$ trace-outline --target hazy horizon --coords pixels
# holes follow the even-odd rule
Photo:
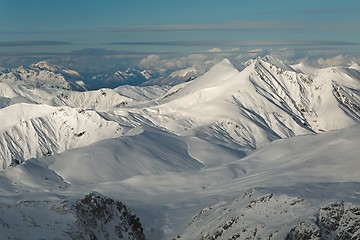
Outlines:
[[[275,2],[263,1],[187,1],[117,1],[111,0],[103,2],[82,0],[74,1],[48,1],[0,0],[0,66],[11,67],[26,65],[39,60],[44,60],[73,67],[83,71],[99,72],[103,69],[113,69],[121,65],[138,65],[141,60],[151,55],[156,55],[163,59],[185,57],[196,53],[204,56],[201,60],[211,58],[247,59],[254,56],[272,53],[292,59],[310,59],[316,63],[319,58],[343,58],[344,63],[353,60],[358,61],[360,53],[360,32],[355,30],[360,29],[360,3],[354,0],[336,1],[306,1],[292,2],[281,0]]]

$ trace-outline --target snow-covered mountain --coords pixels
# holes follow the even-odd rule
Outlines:
[[[124,71],[116,71],[114,74],[98,75],[93,76],[90,81],[88,81],[89,86],[94,89],[95,88],[104,87],[113,88],[124,85],[130,85],[134,86],[139,85],[147,81],[152,78],[153,78],[151,71],[147,70],[143,70],[135,68],[128,68]]]
[[[115,73],[111,74],[96,75],[92,77],[90,81],[86,81],[86,85],[93,89],[97,89],[101,87],[114,88],[120,86],[128,85],[133,86],[150,86],[169,85],[173,86],[182,83],[195,79],[202,72],[194,67],[187,67],[187,68],[176,70],[169,70],[129,68],[124,71],[116,71]]]
[[[98,90],[88,91],[73,91],[61,89],[48,89],[50,88],[43,89],[31,86],[23,85],[13,85],[4,83],[0,83],[0,106],[1,108],[15,104],[22,103],[43,104],[51,106],[65,106],[96,110],[110,110],[118,107],[136,104],[154,99],[164,95],[168,91],[169,87],[165,86],[152,86],[140,87],[124,86],[120,88],[113,89],[103,88]]]
[[[1,163],[0,182],[0,202],[4,202],[0,210],[0,224],[5,223],[7,237],[19,229],[10,219],[18,219],[23,211],[23,221],[34,223],[38,228],[28,227],[13,237],[30,232],[37,237],[41,229],[54,235],[61,234],[78,218],[72,206],[65,214],[49,214],[49,226],[45,226],[34,212],[41,207],[50,213],[61,205],[60,199],[79,199],[90,191],[100,192],[116,201],[124,202],[140,219],[146,239],[169,239],[177,236],[182,239],[301,239],[304,235],[319,239],[358,237],[359,180],[359,170],[360,72],[356,65],[318,69],[302,63],[290,65],[271,56],[249,60],[241,71],[225,59],[201,75],[194,69],[185,69],[174,72],[165,80],[169,83],[180,78],[191,78],[171,86],[121,86],[114,89],[102,88],[92,91],[73,91],[69,88],[37,87],[32,79],[0,81],[0,159]],[[108,234],[109,238],[123,239],[108,229],[119,224],[111,221],[107,224],[99,223],[96,228],[77,230],[86,240],[93,232],[99,239]],[[66,71],[42,62],[27,68],[33,71]],[[128,81],[133,75],[131,70],[119,73],[117,81]],[[56,220],[62,227],[55,233],[52,229]],[[115,216],[120,216],[113,207],[105,207]],[[138,239],[127,235],[124,239]],[[94,231],[101,228],[98,236]],[[77,75],[69,70],[68,74]]]
[[[27,67],[21,66],[17,68],[11,69],[0,67],[0,83],[3,83],[13,85],[24,85],[30,87],[34,87],[42,89],[62,89],[74,91],[97,90],[103,88],[114,88],[127,85],[132,86],[137,86],[141,85],[145,86],[174,85],[192,80],[198,76],[202,71],[201,71],[193,67],[172,71],[174,70],[144,69],[134,67],[130,67],[125,70],[119,70],[113,73],[104,73],[100,74],[86,73],[81,74],[74,70],[60,66],[53,65],[45,61],[40,61]]]
[[[85,85],[79,73],[74,70],[59,67],[52,65],[45,61],[40,61],[40,62],[33,64],[28,67],[21,66],[21,67],[14,69],[0,68],[0,82],[9,84],[13,85],[18,84],[37,87],[38,88],[53,88],[57,89],[78,90],[86,90]]]
[[[122,127],[116,122],[106,120],[97,113],[93,111],[87,111],[80,109],[66,107],[56,108],[45,105],[23,104],[16,104],[0,110],[0,115],[2,120],[2,124],[0,128],[0,158],[2,170],[21,163],[30,158],[36,157],[47,156],[77,147],[84,146],[103,139],[110,138],[121,135],[122,131]]]
[[[231,144],[253,149],[276,139],[290,137],[298,135],[318,133],[347,127],[359,123],[359,104],[360,96],[359,92],[360,84],[359,78],[352,77],[346,68],[337,68],[321,69],[314,75],[310,75],[300,72],[272,57],[268,56],[249,62],[247,67],[242,71],[238,71],[227,59],[216,65],[203,75],[190,82],[174,86],[163,98],[151,103],[144,109],[130,109],[129,111],[138,113],[156,126],[160,126],[180,135],[195,134],[214,141]]]

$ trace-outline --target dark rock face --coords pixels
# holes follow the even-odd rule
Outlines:
[[[138,217],[131,213],[123,203],[94,192],[87,195],[80,199],[71,198],[64,200],[25,200],[14,204],[8,203],[0,203],[0,239],[39,239],[56,240],[137,240],[145,240],[143,229]]]
[[[287,235],[286,240],[320,240],[320,231],[317,225],[313,223],[310,223],[306,221],[301,221],[300,223],[295,226],[291,229],[289,234]]]
[[[103,196],[97,193],[90,193],[80,200],[76,202],[75,206],[76,214],[76,225],[79,230],[68,234],[73,239],[87,239],[91,240],[100,239],[121,239],[140,240],[144,240],[145,238],[139,218],[129,212],[125,205],[120,202],[114,200]]]
[[[351,240],[360,239],[360,206],[351,203],[335,202],[322,207],[318,210],[316,222],[312,223],[307,221],[303,221],[298,224],[292,228],[290,232],[286,238],[287,240],[304,239],[322,239]]]

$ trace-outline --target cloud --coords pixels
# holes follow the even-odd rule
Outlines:
[[[319,58],[317,61],[318,64],[322,67],[328,67],[346,65],[352,62],[356,62],[356,59],[352,57],[342,55],[342,54],[336,56],[328,58]]]
[[[236,47],[221,48],[223,52],[210,52],[206,50],[201,53],[194,54],[163,52],[136,52],[119,50],[95,49],[91,48],[68,52],[36,52],[38,53],[16,51],[10,52],[0,52],[0,66],[11,68],[22,65],[27,66],[35,62],[46,60],[53,64],[67,67],[83,73],[86,77],[92,74],[108,74],[113,73],[118,70],[124,70],[128,67],[138,67],[146,69],[156,69],[159,71],[170,71],[182,69],[189,67],[195,67],[201,72],[206,70],[214,64],[225,58],[229,59],[235,66],[241,68],[241,64],[251,59],[269,54],[293,64],[303,61],[305,61],[310,65],[317,67],[325,67],[339,65],[347,65],[352,62],[360,62],[359,53],[352,48],[322,48],[318,47],[314,48],[310,47],[308,48],[274,47],[270,49],[265,47],[261,49],[248,47],[242,51]]]
[[[238,55],[233,58],[234,60],[235,61],[241,63],[239,64],[243,64],[247,61],[251,59],[256,59],[254,58],[260,57],[265,55],[267,54],[261,53],[256,52],[254,53],[243,53]]]
[[[161,25],[154,25],[132,26],[120,26],[97,29],[100,31],[121,31],[119,32],[126,31],[178,31],[201,30],[239,30],[244,29],[242,30],[255,29],[268,29],[289,27],[291,24],[278,21],[236,21],[232,22],[219,23],[197,24],[183,24]],[[294,24],[291,25],[294,26]]]
[[[272,49],[267,52],[278,58],[286,61],[291,64],[295,64],[300,62],[304,62],[309,65],[314,67],[323,68],[337,66],[349,66],[353,62],[360,62],[360,58],[358,52],[352,48],[348,50],[340,49],[331,49],[321,48],[311,49],[313,48],[305,49],[279,48],[281,49]]]
[[[251,30],[283,30],[306,29],[306,30],[313,29],[343,29],[347,27],[342,24],[320,23],[320,22],[311,24],[310,26],[308,22],[300,21],[279,21],[273,20],[271,21],[255,20],[248,21],[243,20],[239,21],[235,21],[219,23],[212,23],[200,24],[196,23],[192,24],[174,24],[152,25],[135,25],[123,26],[105,27],[89,29],[83,29],[77,31],[94,32],[135,32],[158,31],[207,31],[230,30],[246,31]],[[352,28],[360,25],[355,22],[350,24],[348,29],[352,29]],[[334,10],[324,10],[322,12],[330,13]],[[314,12],[309,11],[309,13],[316,14],[317,10],[313,11]],[[271,14],[273,12],[267,12]]]
[[[356,7],[354,8],[342,8],[344,9],[338,8],[339,9],[333,8],[326,8],[302,10],[298,10],[294,9],[291,11],[286,11],[290,14],[295,15],[320,15],[318,14],[325,15],[331,15],[333,16],[335,14],[354,14],[359,12],[360,10],[360,8]],[[279,10],[276,10],[272,11],[266,11],[260,12],[261,14],[274,15],[278,16],[278,15],[283,13],[283,11]]]
[[[314,15],[325,14],[332,14],[330,15],[337,14],[351,14],[358,13],[360,10],[359,8],[338,9],[333,9],[327,8],[329,9],[324,8],[322,9],[307,10],[299,11],[295,11],[295,13],[304,14]]]
[[[217,53],[224,51],[223,50],[219,48],[211,48],[213,49],[209,49],[208,52]]]
[[[232,52],[239,52],[242,50],[239,48],[233,48],[228,51]]]
[[[152,46],[210,46],[335,46],[360,45],[359,43],[343,41],[323,41],[301,40],[253,40],[247,41],[249,40],[242,40],[244,41],[238,40],[240,41],[157,41],[125,42],[117,42],[107,43],[107,45],[129,45]]]
[[[72,45],[72,43],[63,41],[7,41],[3,42],[0,42],[0,47],[19,47],[36,46],[57,46],[68,45]]]
[[[160,56],[156,55],[150,55],[142,59],[139,63],[140,66],[149,67],[153,67],[157,65],[160,61]]]
[[[215,56],[212,54],[189,54],[191,55],[179,56],[170,56],[150,55],[140,60],[138,64],[139,67],[147,69],[155,68],[161,71],[170,71],[182,69],[189,67],[193,67],[196,66],[199,70],[206,69],[210,66],[219,61],[223,58],[220,56]]]
[[[229,30],[252,30],[256,29],[260,30],[287,29],[292,29],[297,27],[301,25],[301,23],[274,21],[262,21],[238,21],[219,23],[195,24],[174,24],[152,25],[133,25],[123,26],[103,27],[85,28],[79,29],[57,30],[29,31],[0,31],[0,34],[27,35],[44,34],[67,33],[92,33],[115,32],[126,32],[169,31],[206,31]]]
[[[97,74],[110,73],[120,70],[124,70],[128,67],[138,63],[138,61],[148,55],[150,53],[139,53],[127,51],[110,50],[102,49],[92,49],[84,49],[68,52],[39,52],[35,53],[18,51],[10,52],[0,52],[0,66],[4,67],[13,68],[22,65],[27,66],[37,61],[45,60],[53,64],[63,66],[85,73],[89,73],[89,72]]]
[[[263,49],[259,48],[254,49],[248,50],[248,53],[259,53],[263,52]]]

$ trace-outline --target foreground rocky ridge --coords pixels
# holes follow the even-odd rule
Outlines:
[[[354,240],[360,238],[360,205],[358,204],[339,202],[333,202],[321,207],[316,214],[316,221],[312,222],[308,220],[303,220],[294,226],[286,237],[286,240],[305,239],[325,239]]]
[[[92,240],[96,239],[113,240],[117,239],[130,240],[144,240],[145,238],[139,218],[132,214],[123,203],[122,203],[94,192],[84,196],[82,199],[72,200],[66,200],[61,202],[55,201],[22,201],[16,204],[12,204],[4,203],[0,204],[0,234],[3,239],[51,239]]]
[[[252,188],[240,197],[228,202],[223,202],[213,206],[204,209],[197,215],[193,219],[186,228],[185,234],[176,239],[197,239],[210,240],[221,239],[225,240],[246,239],[284,239],[289,240],[310,239],[314,240],[333,239],[360,239],[360,204],[356,203],[339,201],[324,201],[314,202],[313,199],[295,196],[291,196],[287,194],[267,193]]]

